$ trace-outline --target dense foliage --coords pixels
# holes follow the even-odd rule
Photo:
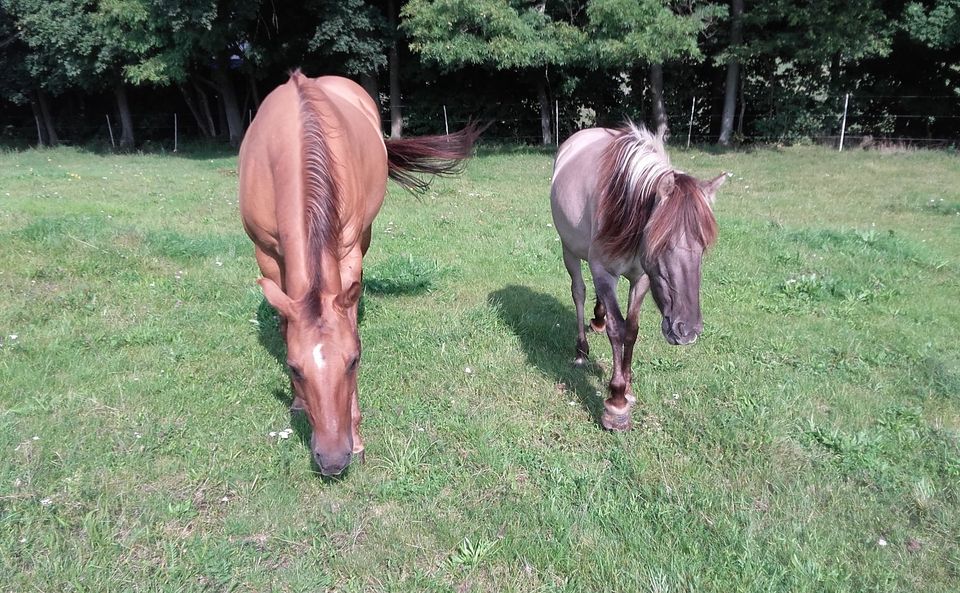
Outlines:
[[[244,0],[0,0],[0,102],[5,135],[49,143],[107,138],[104,114],[111,115],[122,146],[168,137],[172,112],[180,112],[180,132],[239,141],[263,94],[282,81],[289,70],[301,66],[309,75],[342,74],[361,82],[391,115],[394,134],[441,131],[446,123],[455,127],[472,116],[496,121],[490,135],[503,139],[548,143],[585,125],[616,122],[629,117],[667,125],[668,114],[676,135],[685,131],[694,97],[693,136],[714,142],[725,126],[721,141],[790,140],[837,135],[845,95],[851,92],[851,134],[945,140],[960,137],[960,0],[772,0],[768,2],[681,0],[312,0],[303,4]]]

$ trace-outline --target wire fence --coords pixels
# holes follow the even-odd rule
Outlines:
[[[805,130],[767,133],[756,123],[762,119],[756,114],[738,114],[734,123],[734,142],[756,144],[810,142],[835,146],[868,148],[896,144],[935,148],[960,146],[960,97],[945,95],[850,95],[846,112],[821,114],[818,126]],[[487,143],[539,145],[545,143],[539,102],[527,101],[514,104],[498,102],[479,113],[464,113],[455,105],[402,105],[405,133],[409,135],[437,134],[460,129],[472,120],[490,124],[482,140]],[[200,140],[227,141],[224,134],[207,139],[188,110],[133,112],[135,140],[142,149],[176,150],[181,143]],[[671,101],[668,106],[672,144],[716,144],[722,116],[717,110],[718,97],[706,96]],[[556,145],[580,129],[597,125],[616,125],[626,120],[623,105],[594,105],[556,101],[551,106],[548,122],[550,143]],[[86,113],[56,117],[55,129],[62,141],[72,144],[93,144],[107,149],[115,148],[120,136],[120,123],[114,113]],[[25,146],[39,144],[45,135],[40,119],[27,112],[18,114],[0,114],[0,143]],[[879,100],[898,102],[909,100],[935,104],[935,110],[913,112],[876,108]],[[245,127],[255,117],[256,111],[251,109],[242,115]],[[389,113],[384,113],[384,131],[389,132]]]

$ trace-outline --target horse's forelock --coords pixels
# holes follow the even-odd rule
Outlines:
[[[645,253],[646,257],[654,259],[663,253],[673,242],[678,241],[683,235],[705,249],[715,242],[718,232],[717,223],[707,199],[697,180],[689,175],[677,172],[675,176],[675,185],[671,195],[660,201],[654,210],[644,231]]]

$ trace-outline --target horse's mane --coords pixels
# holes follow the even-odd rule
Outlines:
[[[705,196],[696,179],[673,169],[661,138],[656,136],[644,127],[630,123],[614,131],[614,139],[601,156],[597,216],[598,230],[596,240],[603,251],[611,258],[636,257],[643,246],[646,257],[655,258],[668,246],[671,238],[678,238],[684,233],[705,247],[714,241],[717,233],[716,223]],[[663,182],[668,194],[658,201],[656,192]]]
[[[300,102],[299,108],[302,130],[303,185],[306,199],[305,215],[307,230],[307,258],[314,261],[309,294],[318,295],[322,283],[321,261],[324,252],[337,258],[341,232],[339,188],[333,174],[333,159],[326,142],[320,107],[325,98],[322,91],[298,70],[290,75],[296,86]]]

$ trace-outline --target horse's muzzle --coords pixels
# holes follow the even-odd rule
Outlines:
[[[314,451],[313,456],[321,474],[325,476],[336,476],[341,474],[352,461],[353,454],[350,450],[344,453],[329,455],[318,451]]]
[[[673,321],[668,318],[664,317],[662,323],[662,332],[666,340],[672,345],[689,345],[696,342],[700,333],[702,332],[702,324],[699,323],[694,326],[691,326],[682,321]]]

